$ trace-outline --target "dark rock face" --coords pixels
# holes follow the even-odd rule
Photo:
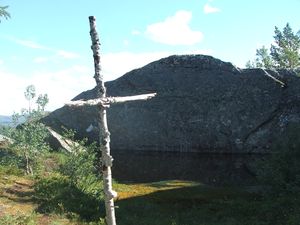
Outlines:
[[[286,134],[287,127],[291,124],[300,124],[300,79],[293,72],[285,71],[268,71],[272,76],[285,83],[285,88],[268,76],[260,69],[238,69],[230,63],[226,63],[209,56],[199,55],[186,55],[184,56],[172,56],[151,63],[142,68],[134,70],[114,81],[106,83],[108,96],[124,96],[156,92],[157,96],[151,100],[130,102],[111,106],[108,112],[108,123],[111,134],[111,148],[118,150],[135,150],[197,152],[227,152],[248,153],[252,152],[261,153],[268,152],[272,143]],[[62,126],[76,130],[79,137],[88,137],[92,140],[98,140],[97,117],[97,111],[95,107],[76,108],[64,107],[51,113],[44,121],[49,126],[59,132]],[[96,98],[94,89],[80,94],[72,100]]]

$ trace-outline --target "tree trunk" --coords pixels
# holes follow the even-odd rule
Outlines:
[[[110,134],[108,130],[106,109],[102,108],[102,110],[100,110],[100,116],[102,121],[101,124],[100,128],[102,132],[101,139],[101,146],[100,146],[102,153],[102,162],[103,166],[102,167],[104,192],[105,198],[106,217],[107,223],[109,225],[116,225],[115,212],[114,202],[114,198],[118,196],[116,192],[112,190],[112,174],[111,170],[112,164],[113,159],[110,154]]]
[[[116,225],[115,213],[114,200],[113,198],[117,196],[116,192],[112,190],[112,176],[111,169],[113,160],[110,154],[110,135],[107,124],[106,107],[100,104],[99,109],[99,120],[100,138],[99,136],[100,142],[100,150],[102,154],[102,165],[103,183],[106,213],[106,219],[107,225]],[[96,31],[96,26],[95,17],[91,16],[89,17],[90,25],[90,33],[92,42],[92,46],[94,62],[95,73],[94,77],[97,85],[97,92],[98,98],[102,98],[106,97],[106,91],[102,75],[100,73],[101,68],[100,63],[100,44],[98,35]]]
[[[26,164],[26,175],[29,175],[30,174],[29,163],[29,159],[27,155],[28,154],[25,154]]]
[[[30,164],[30,158],[28,154],[26,153],[25,152],[26,166],[26,175],[33,175],[33,170],[31,165]]]

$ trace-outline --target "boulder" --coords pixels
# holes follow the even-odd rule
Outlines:
[[[106,82],[107,96],[126,96],[156,92],[157,96],[151,100],[130,102],[112,105],[108,110],[108,124],[111,135],[111,148],[117,150],[162,151],[230,153],[268,153],[272,144],[280,138],[287,134],[288,127],[292,124],[300,125],[300,79],[295,72],[282,70],[276,71],[257,69],[239,69],[231,64],[209,56],[201,55],[174,55],[151,63],[141,68],[132,71],[113,81]],[[76,130],[78,138],[88,137],[90,141],[98,140],[97,107],[70,108],[68,105],[56,110],[46,117],[43,122],[57,132],[61,132],[61,126]],[[96,98],[95,88],[78,94],[73,100],[84,100]]]
[[[13,141],[13,140],[8,137],[5,136],[0,134],[0,148],[5,148],[14,142]]]
[[[74,141],[69,138],[65,137],[62,135],[58,133],[51,128],[50,127],[46,127],[48,132],[49,132],[48,142],[52,149],[59,149],[70,153],[74,153],[74,149],[80,149],[82,148],[79,143],[78,143]]]

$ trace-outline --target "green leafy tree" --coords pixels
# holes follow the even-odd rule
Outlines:
[[[37,158],[43,154],[44,152],[49,151],[49,146],[45,142],[46,137],[47,139],[48,133],[46,127],[42,123],[35,121],[31,121],[23,124],[17,129],[12,130],[11,138],[14,140],[12,146],[11,146],[19,156],[23,157],[26,166],[25,170],[27,174],[33,175],[33,169],[37,164]]]
[[[261,48],[256,50],[256,66],[261,68],[272,69],[274,66],[274,62],[272,58],[269,54],[268,49],[264,46]]]
[[[49,100],[49,99],[47,94],[42,95],[44,94],[40,94],[37,99],[36,102],[38,106],[38,111],[43,111],[41,112],[45,111],[45,106],[48,104]]]
[[[249,61],[245,64],[247,68],[256,68],[254,67],[269,69],[275,69],[279,68],[290,69],[296,69],[300,67],[300,31],[295,34],[289,24],[286,25],[281,32],[276,26],[275,29],[274,44],[271,44],[270,51],[264,46],[261,48],[256,50],[256,57],[254,62]]]
[[[30,115],[31,111],[31,104],[33,99],[35,98],[36,94],[35,86],[34,85],[30,85],[28,86],[27,86],[25,91],[24,94],[25,97],[28,102],[28,112]]]
[[[40,95],[41,97],[36,101],[38,110],[31,110],[31,102],[34,98],[36,94],[35,92],[35,88],[33,85],[29,85],[24,93],[25,97],[29,102],[28,110],[22,110],[21,114],[14,114],[13,119],[17,127],[10,131],[10,136],[13,140],[11,147],[16,153],[24,159],[25,163],[25,167],[26,174],[33,174],[33,170],[36,165],[37,167],[37,159],[45,152],[49,151],[50,147],[46,144],[45,140],[48,136],[48,132],[46,126],[38,121],[43,115],[43,111],[45,107],[48,102],[48,98],[46,94],[44,95]],[[20,118],[26,118],[26,121],[20,125],[19,125]]]
[[[10,18],[10,15],[7,11],[8,6],[0,6],[0,17],[4,17],[6,19]],[[0,21],[1,23],[1,19]]]
[[[255,68],[256,66],[256,65],[253,61],[249,60],[248,60],[245,65],[246,68],[251,69]]]

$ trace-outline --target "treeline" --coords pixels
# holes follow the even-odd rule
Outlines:
[[[296,34],[292,29],[288,22],[281,32],[278,27],[275,27],[274,43],[270,46],[269,50],[267,47],[263,46],[259,49],[256,50],[256,57],[254,61],[249,60],[246,64],[246,68],[253,68],[276,69],[300,69],[300,30]]]

